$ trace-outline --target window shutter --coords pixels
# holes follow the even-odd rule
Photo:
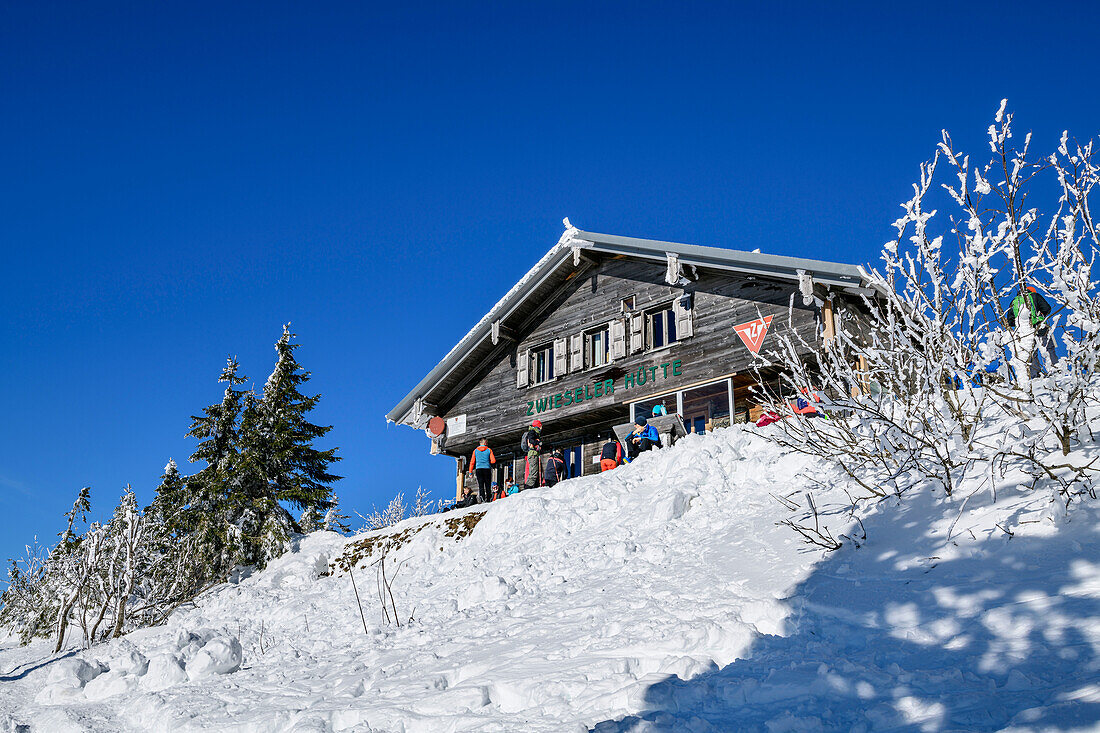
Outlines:
[[[609,323],[610,347],[610,361],[620,358],[625,358],[626,354],[626,335],[625,323],[621,320],[615,320]]]
[[[672,302],[675,315],[676,331],[677,339],[680,340],[693,336],[693,308],[684,307],[681,297]]]
[[[583,370],[584,366],[584,334],[570,335],[570,371],[574,372]]]
[[[554,356],[554,374],[555,378],[559,378],[565,375],[568,371],[567,339],[563,338],[561,339],[556,339],[553,344]]]
[[[523,388],[529,386],[529,373],[531,358],[530,351],[526,350],[517,353],[517,388]]]
[[[639,313],[630,315],[630,352],[633,354],[644,350],[644,328],[645,318],[644,314]]]

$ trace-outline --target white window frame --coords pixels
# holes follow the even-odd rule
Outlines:
[[[604,324],[600,327],[584,332],[584,362],[586,368],[598,368],[608,366],[612,361],[611,346],[610,342],[611,332],[610,324]],[[595,341],[597,336],[601,337],[603,344],[603,360],[597,363],[596,358]]]
[[[554,345],[552,341],[539,347],[530,350],[530,357],[529,386],[536,386],[553,382],[556,377],[554,366]],[[544,357],[545,361],[546,369],[544,373],[545,378],[540,380],[539,370],[538,369],[540,356]]]
[[[678,330],[674,340],[668,340],[668,325],[670,320],[675,330],[677,313],[673,303],[649,309],[644,312],[644,334],[646,351],[662,350],[681,341]],[[659,347],[655,343],[655,324],[659,313],[661,317],[664,334],[664,342]]]

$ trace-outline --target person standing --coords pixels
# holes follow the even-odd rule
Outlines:
[[[612,432],[607,443],[603,447],[601,451],[601,459],[600,464],[602,473],[613,469],[621,465],[623,456],[622,451],[622,447]]]
[[[470,472],[475,473],[478,484],[478,497],[480,502],[484,503],[492,500],[493,496],[491,487],[492,481],[492,468],[496,462],[495,456],[488,446],[487,438],[482,438],[479,445],[472,453],[470,464]]]
[[[1040,361],[1037,352],[1040,348],[1045,351],[1052,364],[1057,358],[1046,317],[1051,313],[1051,306],[1033,286],[1026,286],[1024,290],[1013,299],[1006,314],[1006,319],[1013,332],[1012,347],[1012,364],[1020,389],[1030,389],[1030,380],[1041,375]]]
[[[566,477],[566,467],[561,449],[555,449],[548,458],[546,462],[544,477],[546,486],[551,487]]]
[[[541,435],[542,425],[541,421],[535,420],[521,438],[521,450],[526,454],[525,477],[525,488],[533,488],[540,485],[540,467]]]
[[[649,450],[655,446],[660,447],[660,440],[656,428],[648,423],[644,417],[638,417],[635,421],[635,427],[629,435],[627,448],[628,452],[628,457],[631,461],[641,453]]]

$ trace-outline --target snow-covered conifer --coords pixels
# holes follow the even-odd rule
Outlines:
[[[189,460],[204,463],[204,467],[185,483],[186,504],[170,525],[175,532],[187,534],[194,539],[190,564],[194,572],[194,591],[226,577],[231,569],[241,561],[240,533],[234,529],[239,513],[236,507],[231,506],[230,498],[241,479],[240,419],[251,391],[237,388],[246,381],[246,376],[238,374],[239,363],[230,357],[218,381],[226,383],[222,401],[203,410],[203,415],[194,417],[188,435],[201,441]]]
[[[304,511],[304,516],[314,527],[331,505],[331,484],[341,478],[329,472],[329,466],[339,459],[335,449],[321,450],[314,446],[314,441],[328,433],[332,427],[313,424],[306,417],[320,399],[320,395],[310,396],[302,394],[301,389],[311,376],[297,362],[293,352],[299,347],[290,341],[295,337],[285,325],[282,335],[276,344],[277,363],[265,383],[262,398],[248,400],[242,414],[240,433],[241,459],[237,480],[231,491],[231,503],[247,508],[251,516],[250,521],[240,524],[245,541],[244,561],[262,565],[287,549],[291,531],[305,530],[298,525],[284,507],[288,505]]]

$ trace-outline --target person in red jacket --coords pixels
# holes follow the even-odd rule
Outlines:
[[[477,479],[479,499],[482,503],[492,501],[492,468],[496,461],[495,456],[487,444],[487,438],[481,438],[479,446],[472,452],[470,463],[470,472],[475,474]]]

